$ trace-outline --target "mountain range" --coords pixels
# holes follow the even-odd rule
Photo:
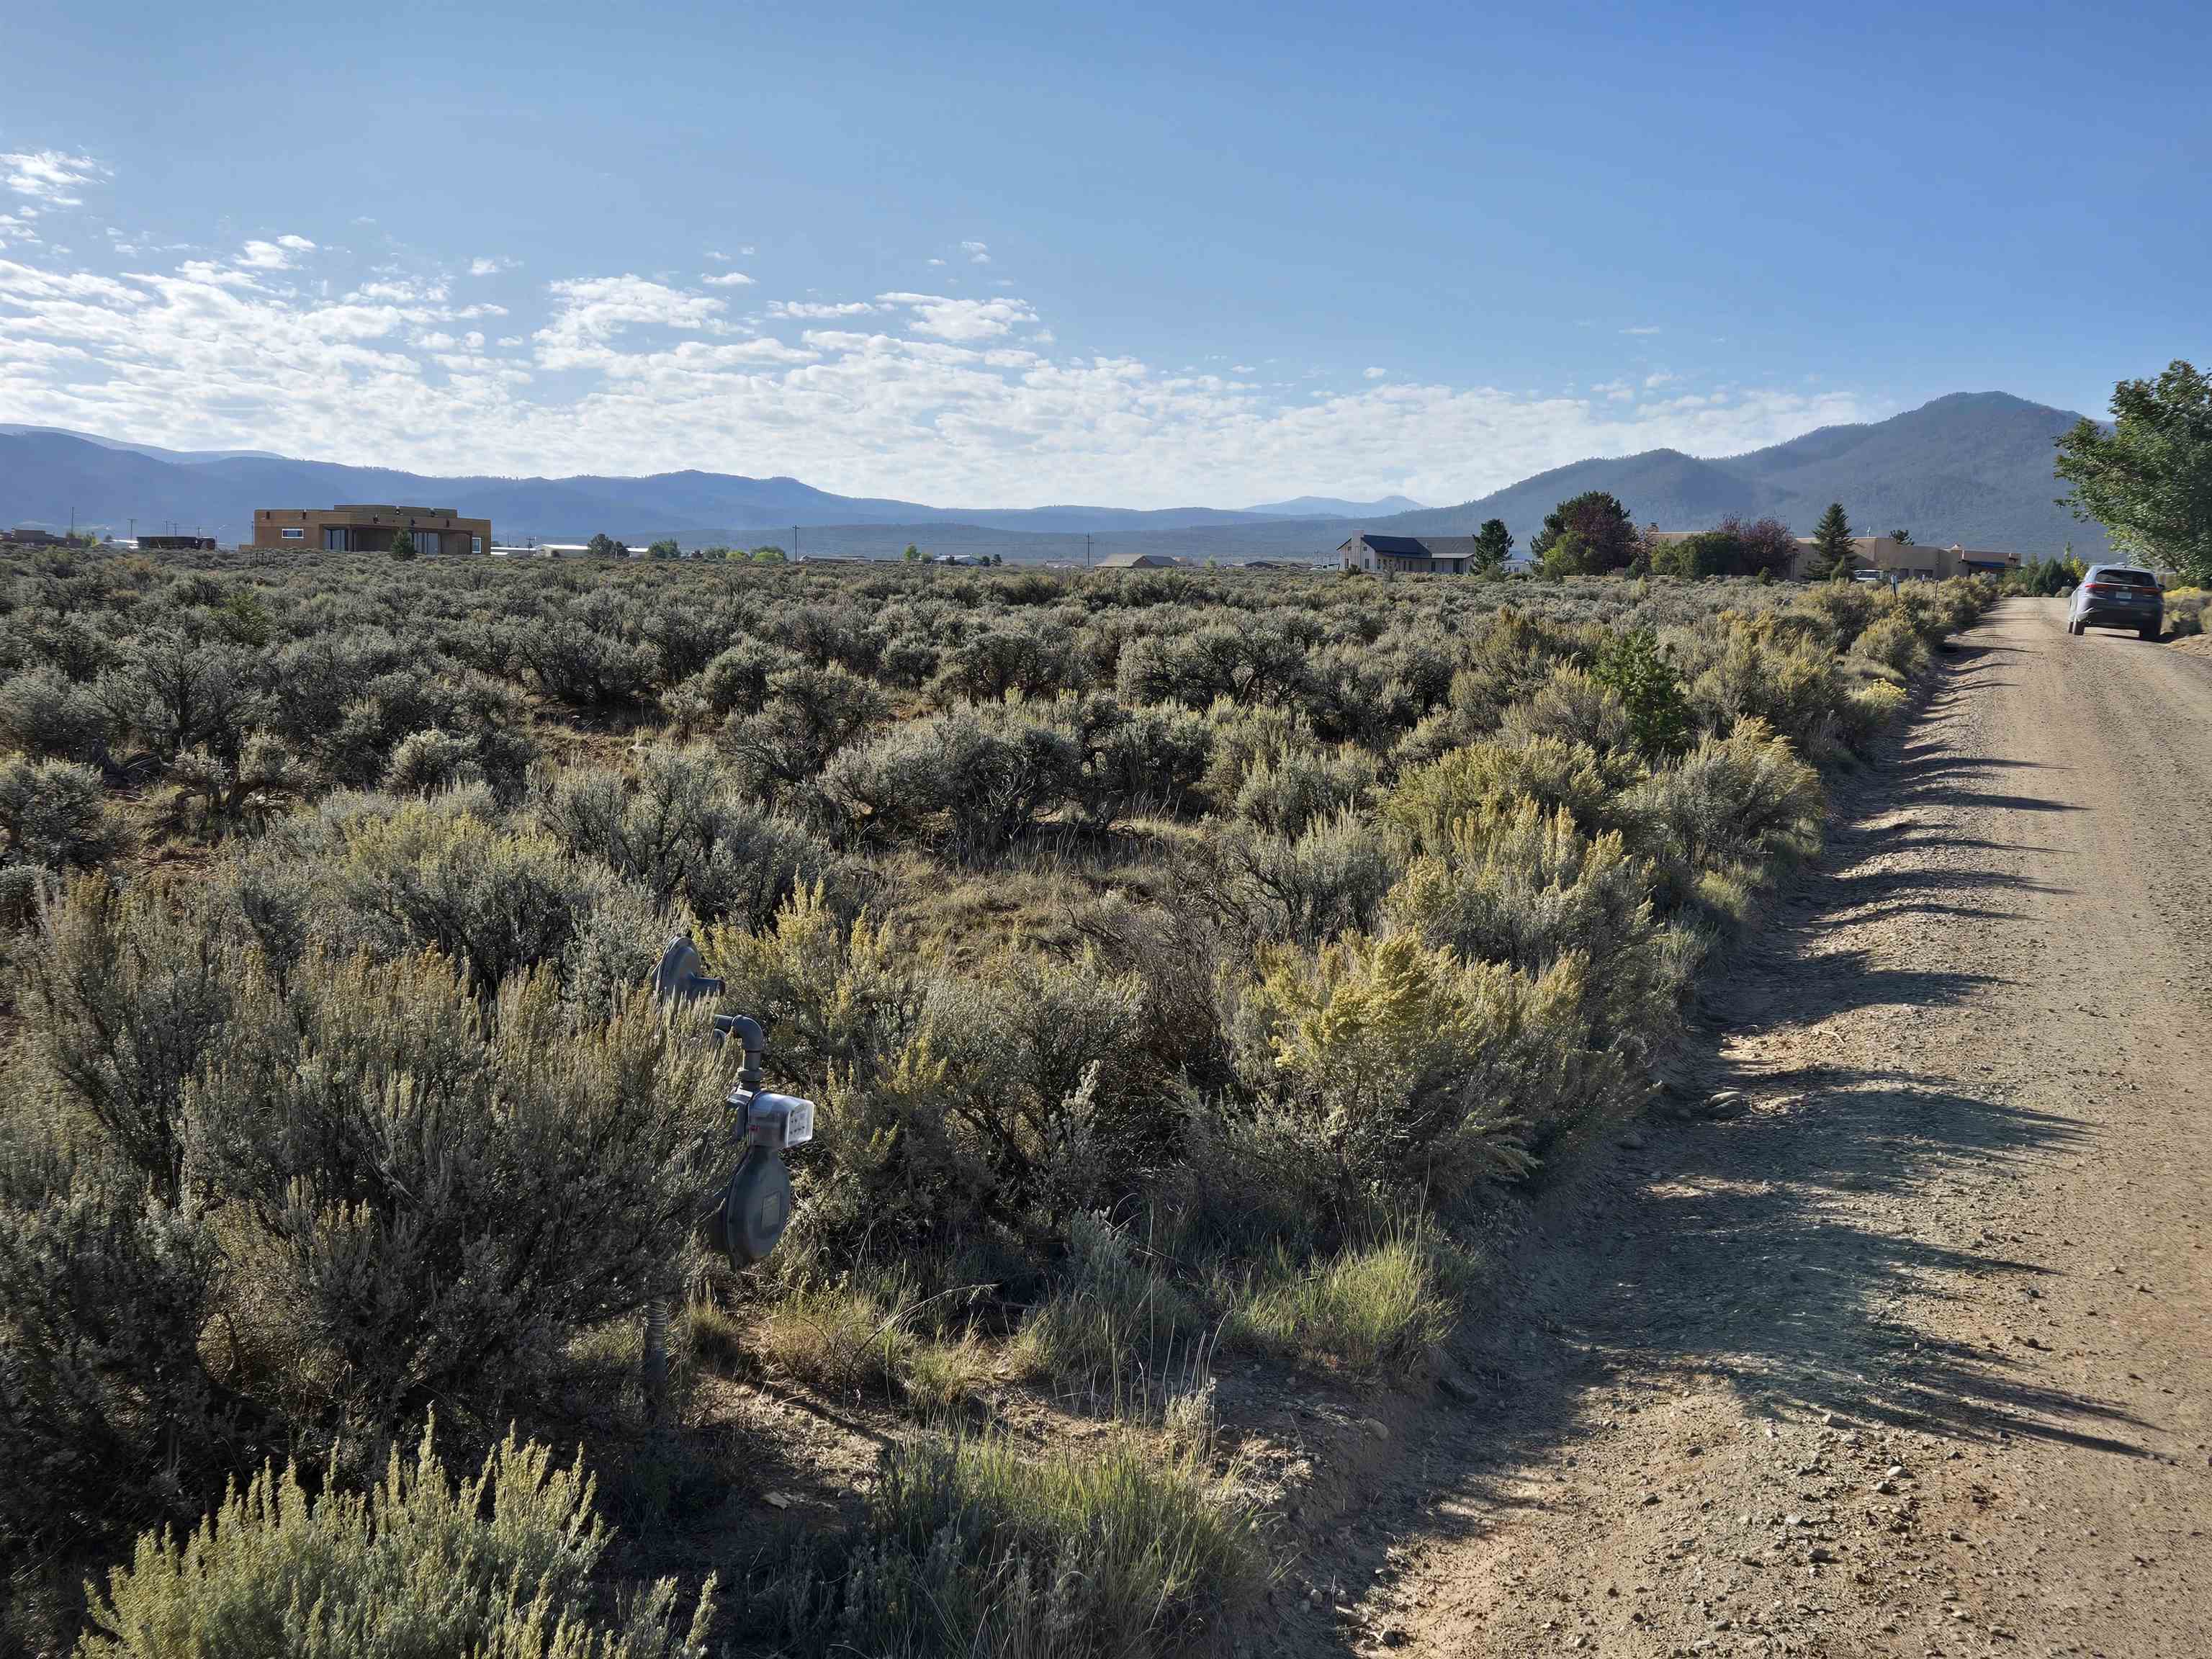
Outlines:
[[[1457,507],[1423,507],[1401,495],[1365,502],[1309,495],[1243,509],[1054,506],[1029,508],[954,508],[830,494],[789,477],[759,478],[688,471],[639,477],[436,477],[244,452],[179,452],[52,428],[0,425],[0,525],[198,529],[228,544],[247,537],[254,508],[380,501],[444,507],[492,520],[497,538],[580,542],[601,530],[636,544],[667,535],[690,544],[793,543],[799,552],[895,556],[910,541],[933,553],[996,553],[1011,561],[1067,560],[1131,550],[1222,561],[1325,556],[1353,533],[1469,533],[1489,517],[1501,518],[1524,546],[1557,502],[1588,489],[1611,490],[1638,521],[1675,530],[1708,527],[1729,515],[1778,517],[1805,535],[1829,501],[1840,501],[1863,533],[1907,528],[1916,541],[2053,555],[2069,543],[2085,558],[2105,552],[2103,534],[2053,502],[2052,441],[2080,417],[2001,392],[1953,394],[1880,422],[1828,427],[1748,454],[1705,459],[1668,449],[1571,463]]]

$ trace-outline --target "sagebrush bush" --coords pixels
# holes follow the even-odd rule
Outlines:
[[[1550,1098],[1571,1031],[1558,1031],[1560,1005],[1578,1003],[1585,964],[1577,956],[1534,982],[1505,963],[1463,962],[1447,948],[1428,948],[1412,934],[1343,935],[1310,957],[1285,946],[1264,952],[1260,979],[1244,994],[1243,1066],[1256,1091],[1298,1103],[1308,1119],[1311,1151],[1335,1190],[1336,1219],[1349,1220],[1376,1196],[1427,1191],[1446,1204],[1475,1200],[1490,1182],[1522,1176],[1530,1166],[1520,1140],[1533,1103]]]
[[[456,795],[442,805],[415,800],[388,814],[364,815],[346,828],[331,872],[334,897],[345,909],[347,941],[359,940],[389,956],[434,947],[462,965],[475,988],[487,992],[514,975],[561,958],[608,879],[574,862],[550,836],[506,831],[470,810],[465,797]]]
[[[29,984],[37,1054],[57,1086],[100,1128],[109,1146],[165,1203],[178,1205],[184,1196],[185,1092],[204,1066],[220,1051],[251,970],[251,958],[236,940],[144,886],[119,890],[89,877],[77,882],[52,916],[45,951],[33,958]]]
[[[764,925],[793,892],[823,884],[843,903],[857,898],[864,885],[861,875],[821,836],[741,788],[728,768],[707,753],[656,747],[645,750],[624,774],[580,767],[565,769],[545,781],[536,803],[537,817],[570,854],[587,856],[645,889],[663,904],[681,902],[701,921]]]
[[[1235,823],[1216,831],[1200,854],[1191,879],[1201,889],[1195,896],[1218,908],[1243,938],[1254,942],[1293,940],[1311,944],[1344,932],[1363,930],[1374,920],[1400,866],[1385,836],[1347,805],[1324,817],[1310,820],[1294,836]]]
[[[766,697],[758,711],[742,716],[732,713],[719,740],[744,770],[747,783],[767,804],[781,792],[812,784],[835,753],[886,716],[889,706],[882,693],[866,680],[839,666],[802,665],[770,674]]]
[[[85,689],[52,667],[44,667],[15,676],[0,685],[0,745],[21,750],[31,758],[96,762],[106,750],[106,714]]]
[[[1562,663],[1531,696],[1508,708],[1501,720],[1497,736],[1506,744],[1526,744],[1536,739],[1547,738],[1583,746],[1601,757],[1629,747],[1636,741],[1636,726],[1620,695],[1611,686],[1583,668]]]
[[[963,708],[908,723],[836,755],[821,772],[820,788],[847,835],[858,842],[905,842],[929,846],[953,860],[971,860],[1006,848],[1045,816],[1069,805],[1080,789],[1084,755],[1071,733],[1024,710]]]
[[[1909,678],[1924,670],[1929,659],[1929,647],[1911,618],[1901,609],[1876,620],[1860,631],[1850,649],[1853,657],[1874,663],[1899,679]]]
[[[187,1494],[220,1465],[224,1437],[219,1400],[199,1362],[197,1345],[214,1299],[219,1265],[215,1234],[197,1208],[173,1208],[125,1172],[48,1150],[0,1148],[0,1562],[115,1541],[135,1528],[179,1516]]]
[[[593,1510],[594,1485],[579,1462],[562,1469],[544,1447],[506,1438],[474,1475],[455,1482],[438,1461],[428,1428],[411,1461],[393,1447],[382,1480],[359,1496],[330,1484],[311,1494],[289,1464],[280,1474],[266,1465],[189,1533],[143,1535],[130,1564],[112,1570],[91,1607],[91,1627],[77,1650],[86,1659],[191,1659],[217,1653],[240,1659],[289,1659],[311,1655],[433,1659],[433,1656],[480,1654],[507,1659],[705,1659],[714,1581],[707,1580],[688,1626],[675,1626],[676,1583],[666,1578],[639,1590],[611,1619],[600,1610],[589,1583],[611,1539]]]
[[[663,1019],[641,987],[603,1025],[574,1024],[545,970],[509,981],[489,1002],[477,999],[453,966],[429,956],[310,963],[288,995],[250,984],[221,1060],[185,1085],[196,1179],[229,1204],[243,1228],[234,1247],[252,1297],[234,1316],[266,1356],[273,1389],[296,1416],[388,1424],[434,1400],[463,1400],[486,1407],[547,1372],[574,1333],[676,1289],[682,1243],[723,1163],[722,1056]]]
[[[64,759],[33,762],[17,757],[0,763],[0,864],[40,866],[54,869],[86,869],[103,864],[123,850],[127,834],[120,817],[107,805],[100,774],[89,768]]]
[[[513,629],[508,643],[514,659],[525,665],[544,694],[571,707],[591,711],[641,702],[655,684],[661,665],[651,647],[594,629],[579,617],[565,617],[526,623]]]
[[[1316,821],[1358,805],[1377,787],[1380,768],[1373,755],[1346,745],[1334,750],[1304,750],[1263,757],[1249,766],[1236,792],[1232,809],[1236,816],[1264,831],[1294,839]]]
[[[1666,955],[1651,903],[1648,868],[1629,853],[1619,831],[1586,837],[1564,809],[1548,815],[1533,800],[1485,819],[1460,819],[1449,845],[1415,860],[1389,897],[1393,917],[1431,944],[1448,946],[1466,960],[1506,963],[1534,977],[1577,954],[1589,964],[1591,996],[1585,1043],[1601,1048],[1613,1033],[1654,1040],[1667,1026],[1676,988],[1665,970]]]
[[[1484,741],[1450,750],[1435,761],[1406,772],[1382,803],[1383,815],[1421,851],[1437,852],[1451,848],[1459,823],[1490,819],[1517,811],[1522,800],[1534,801],[1546,813],[1565,811],[1584,832],[1601,830],[1607,822],[1613,787],[1601,755],[1588,744],[1545,734],[1520,741]]]
[[[1677,764],[1660,770],[1623,798],[1622,811],[1638,844],[1663,867],[1677,871],[1711,869],[1762,878],[1781,861],[1808,856],[1819,847],[1825,798],[1818,774],[1760,719],[1742,720],[1726,739],[1707,738]]]
[[[1183,815],[1197,804],[1212,757],[1214,728],[1200,715],[1171,707],[1156,706],[1127,709],[1109,697],[1091,696],[1077,704],[1072,716],[1063,707],[1055,715],[1069,725],[1082,752],[1081,770],[1074,786],[1078,805],[1085,819],[1096,829],[1147,812]]]
[[[450,733],[434,726],[410,733],[395,746],[382,780],[382,788],[398,795],[434,794],[459,786],[484,781],[477,740],[465,735]]]

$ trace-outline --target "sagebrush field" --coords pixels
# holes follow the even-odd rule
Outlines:
[[[1931,649],[1980,613],[1988,588],[1599,579],[1561,582],[834,567],[20,555],[0,593],[0,893],[7,1024],[0,1133],[0,1536],[15,1646],[131,1654],[306,1651],[317,1618],[331,1652],[699,1653],[726,1643],[799,1653],[1128,1655],[1197,1650],[1230,1636],[1273,1569],[1265,1522],[1206,1383],[1219,1352],[1342,1378],[1415,1379],[1483,1279],[1518,1201],[1576,1146],[1636,1109],[1703,963],[1822,832],[1824,783],[1900,713]],[[698,1237],[731,1158],[722,1103],[737,1060],[646,988],[664,944],[686,932],[767,1035],[769,1084],[819,1102],[818,1139],[793,1158],[797,1218],[768,1265],[739,1276]],[[761,1378],[880,1422],[890,1448],[839,1520],[764,1535],[718,1522],[754,1453],[720,1383]],[[655,1303],[672,1310],[666,1397],[641,1384],[641,1325]]]

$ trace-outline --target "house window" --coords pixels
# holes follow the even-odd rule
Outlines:
[[[471,535],[471,554],[481,556],[483,550],[483,539],[479,536]]]
[[[298,540],[304,539],[304,529],[301,527],[284,527],[280,532],[281,538],[289,540]]]

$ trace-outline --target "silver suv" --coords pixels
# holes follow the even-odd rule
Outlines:
[[[2143,641],[2157,641],[2163,629],[2162,593],[2153,574],[2129,567],[2100,564],[2091,568],[2075,591],[2068,621],[2069,634],[2080,636],[2087,627],[2119,628],[2136,631]]]

